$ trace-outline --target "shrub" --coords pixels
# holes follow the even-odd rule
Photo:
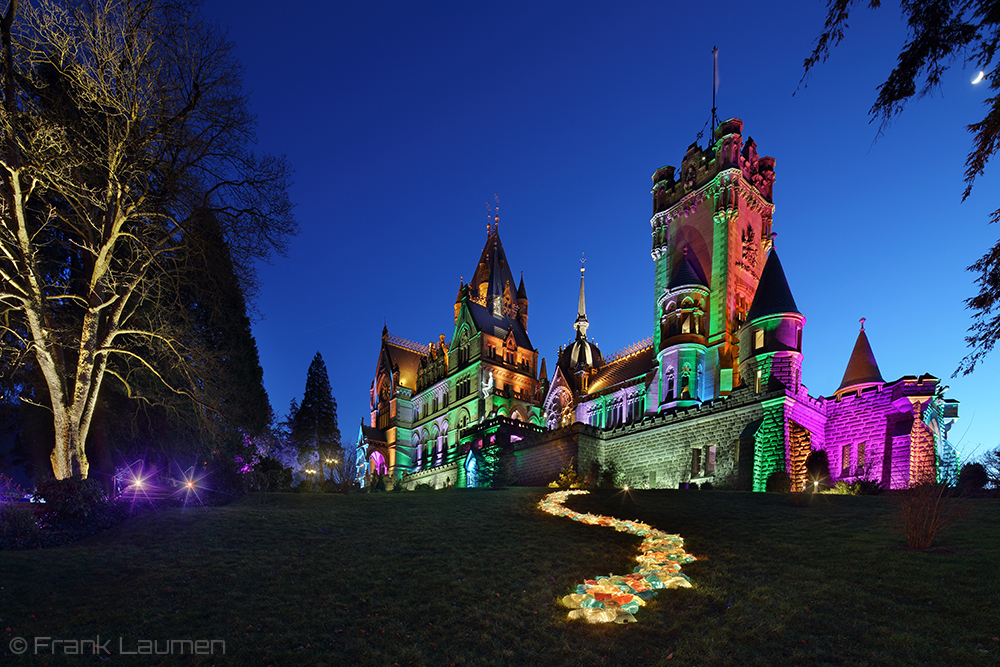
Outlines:
[[[585,479],[578,474],[576,468],[576,459],[572,458],[561,470],[559,476],[555,482],[556,487],[562,490],[575,489],[582,488],[585,484]]]
[[[299,493],[309,493],[313,491],[313,482],[308,479],[302,479],[294,488],[295,491]]]
[[[864,479],[863,480],[859,480],[854,483],[855,491],[857,495],[873,496],[883,494],[887,488],[885,486],[881,481]]]
[[[7,476],[0,474],[0,503],[17,501],[22,499],[25,495],[23,490]]]
[[[925,549],[930,547],[937,533],[962,518],[967,510],[967,506],[947,497],[948,486],[941,484],[926,483],[903,491],[896,496],[900,523],[906,535],[908,546],[913,549]]]
[[[401,493],[407,490],[403,478],[402,474],[398,474],[392,479],[392,484],[391,491],[397,493]],[[371,490],[370,486],[368,490]]]
[[[82,523],[107,505],[108,501],[99,482],[93,479],[84,479],[77,475],[63,480],[49,479],[39,483],[35,493],[36,498],[45,502],[46,517],[53,523]]]
[[[787,472],[783,470],[776,470],[768,476],[766,483],[766,491],[773,493],[789,493],[791,489],[791,480]]]
[[[958,486],[961,491],[966,492],[977,492],[982,490],[989,482],[989,476],[984,466],[980,463],[965,463],[961,469],[958,478]]]
[[[841,480],[828,490],[828,493],[839,495],[857,495],[853,484],[849,484],[845,481]]]
[[[280,461],[271,457],[261,457],[254,466],[254,471],[262,474],[266,490],[272,491],[287,490],[291,488],[293,473],[292,469],[282,465]]]
[[[416,485],[414,490],[420,492],[432,491],[435,488],[429,483],[420,483]]]
[[[714,489],[714,488],[711,482],[706,481],[701,484],[700,490],[705,491],[710,491]]]
[[[826,450],[818,450],[810,452],[805,462],[807,477],[806,490],[821,490],[829,487],[830,476],[829,459]]]
[[[604,465],[600,471],[598,482],[600,488],[621,488],[623,485],[623,474],[619,471],[617,463],[613,460],[609,460]]]
[[[39,530],[34,513],[29,509],[0,504],[0,536],[11,538],[31,537],[37,534]]]

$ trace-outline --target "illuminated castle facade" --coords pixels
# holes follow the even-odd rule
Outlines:
[[[811,451],[826,450],[834,481],[873,480],[894,488],[957,475],[957,455],[947,440],[947,432],[957,415],[958,401],[945,399],[938,379],[928,374],[884,381],[862,326],[840,386],[829,397],[811,397],[802,381],[804,317],[796,305],[772,240],[774,158],[759,156],[753,139],[743,140],[742,121],[733,118],[718,125],[710,148],[689,147],[679,170],[667,165],[653,175],[652,257],[654,264],[652,335],[607,360],[588,336],[583,269],[574,342],[559,351],[551,383],[535,366],[538,356],[527,339],[527,300],[522,281],[516,291],[494,226],[471,284],[462,286],[455,304],[454,343],[420,346],[393,339],[384,331],[378,369],[372,387],[372,424],[362,428],[359,459],[368,475],[373,471],[407,473],[410,483],[473,483],[478,450],[491,438],[513,451],[513,472],[521,483],[538,484],[553,480],[562,466],[574,457],[581,473],[612,464],[633,485],[675,488],[695,483],[763,491],[772,473],[786,471],[795,491],[807,486],[806,460]]]
[[[510,445],[509,425],[519,432],[543,432],[540,407],[546,388],[544,364],[539,378],[538,353],[532,346],[527,331],[529,301],[522,276],[516,284],[501,242],[498,217],[488,229],[486,243],[470,283],[460,285],[454,306],[454,323],[450,343],[442,333],[437,342],[424,345],[390,335],[384,326],[374,380],[370,389],[370,421],[361,427],[358,450],[360,479],[383,473],[393,478],[431,471],[429,481],[435,485],[474,485],[482,439],[472,436],[484,430],[483,423],[492,420],[486,429],[493,438],[502,429]]]

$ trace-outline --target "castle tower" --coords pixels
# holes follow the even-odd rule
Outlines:
[[[740,377],[743,383],[753,387],[756,392],[767,391],[772,379],[778,380],[792,395],[798,393],[801,380],[802,350],[802,332],[806,319],[798,310],[790,290],[776,251],[772,249],[763,268],[755,296],[746,317],[746,324],[740,329],[739,366]]]
[[[771,246],[772,194],[775,160],[769,157],[759,157],[753,139],[743,140],[741,119],[730,119],[720,124],[713,134],[713,143],[706,150],[692,143],[678,170],[670,165],[658,169],[653,176],[652,256],[655,266],[654,291],[654,347],[662,351],[663,322],[667,314],[664,309],[672,301],[667,295],[685,257],[695,269],[702,271],[708,298],[701,308],[705,318],[705,337],[704,371],[698,396],[702,400],[728,395],[734,385],[739,343],[738,331],[754,298],[766,255]]]
[[[686,246],[664,294],[659,331],[659,349],[657,355],[660,383],[659,392],[661,409],[693,405],[713,397],[705,381],[705,362],[707,335],[705,311],[708,305],[710,291],[699,269],[692,262],[693,255]]]
[[[575,340],[561,352],[558,363],[563,375],[567,378],[576,377],[575,391],[579,393],[587,393],[590,378],[604,363],[603,356],[596,344],[588,340],[587,333],[589,326],[589,321],[586,314],[584,274],[586,269],[581,266],[581,279],[578,306],[578,315],[573,325],[576,332]]]

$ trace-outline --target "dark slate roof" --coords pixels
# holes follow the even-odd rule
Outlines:
[[[706,281],[699,274],[693,265],[685,252],[677,266],[670,281],[668,288],[673,289],[681,286],[694,285],[707,286]]]
[[[518,320],[501,314],[499,317],[494,316],[491,310],[469,299],[466,303],[478,330],[502,339],[506,338],[508,330],[513,331],[515,341],[520,348],[533,349],[526,332]]]
[[[796,305],[790,290],[782,267],[776,251],[772,249],[763,269],[752,304],[747,315],[747,322],[760,318],[773,315],[791,313],[801,314]]]
[[[558,364],[566,377],[572,377],[580,364],[587,368],[600,368],[604,363],[603,355],[597,345],[578,333],[575,340],[564,349],[558,360]]]
[[[629,380],[645,376],[655,368],[654,347],[650,345],[634,353],[606,363],[599,369],[589,384],[589,394],[601,392],[614,387]]]
[[[493,227],[488,236],[478,264],[469,285],[473,294],[479,294],[479,285],[485,281],[489,284],[485,295],[487,304],[491,303],[491,296],[503,296],[505,286],[509,284],[512,295],[516,294],[516,284],[508,263],[499,235],[497,227]]]
[[[843,377],[842,382],[837,392],[861,385],[884,382],[879,370],[872,350],[863,328],[859,334]]]

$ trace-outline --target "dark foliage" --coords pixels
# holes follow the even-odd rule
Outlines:
[[[766,491],[772,493],[789,493],[791,489],[791,480],[787,472],[783,470],[776,470],[769,475],[766,481]]]
[[[900,8],[908,27],[908,40],[899,53],[896,66],[880,86],[877,98],[869,112],[873,121],[879,120],[883,131],[913,97],[920,98],[934,91],[940,84],[944,73],[955,61],[973,65],[986,73],[986,86],[994,94],[983,101],[988,111],[983,119],[966,127],[973,136],[972,148],[966,160],[964,201],[970,194],[976,179],[984,173],[987,164],[1000,148],[1000,67],[993,66],[1000,43],[1000,0],[900,0]],[[966,341],[971,351],[962,361],[955,373],[969,374],[1000,338],[1000,241],[968,269],[977,275],[978,294],[966,300],[967,307],[974,312]],[[826,60],[832,48],[843,40],[849,17],[859,0],[831,0],[824,28],[811,55],[804,62],[803,83],[814,66]],[[881,0],[868,0],[865,4],[874,9],[881,7]],[[1000,207],[991,214],[991,222],[1000,222]]]
[[[47,479],[38,484],[35,493],[36,498],[45,503],[45,521],[55,524],[63,524],[82,523],[89,517],[108,505],[109,501],[100,484],[95,479],[83,479],[78,475],[63,480]]]
[[[876,496],[885,493],[886,489],[885,485],[881,482],[876,480],[869,480],[868,479],[855,481],[852,486],[855,490],[856,495]]]
[[[805,463],[807,475],[806,491],[812,491],[823,490],[830,487],[830,473],[828,453],[824,450],[814,450],[808,456]]]
[[[980,492],[989,482],[989,477],[984,466],[980,463],[965,463],[961,469],[958,478],[958,489],[966,493],[973,492]]]
[[[272,491],[277,491],[290,490],[293,476],[293,470],[284,466],[276,459],[269,457],[263,457],[259,459],[254,467],[254,471],[262,476],[266,483],[266,489]]]
[[[980,462],[984,468],[994,489],[1000,489],[1000,446],[995,449],[988,451],[981,457]]]
[[[485,443],[480,451],[477,483],[479,487],[488,488],[502,488],[512,485],[516,481],[511,471],[511,462],[512,454],[509,449],[505,448],[499,443],[497,441]]]
[[[0,537],[7,539],[25,539],[35,537],[39,531],[36,514],[30,509],[18,507],[0,502]]]

